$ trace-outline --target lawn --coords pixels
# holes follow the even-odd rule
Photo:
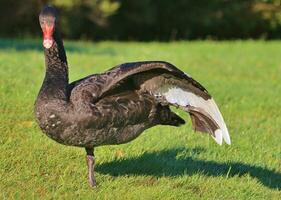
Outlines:
[[[93,43],[87,42],[65,42],[70,70],[70,77],[72,81],[93,73],[101,72],[118,64],[138,60],[162,60],[170,62],[191,75],[208,89],[215,99],[223,114],[231,135],[232,145],[218,146],[209,135],[194,133],[191,127],[189,116],[177,110],[188,121],[185,126],[178,128],[163,126],[158,126],[148,130],[135,140],[127,144],[115,146],[106,146],[95,148],[98,189],[91,189],[88,185],[84,149],[60,145],[42,134],[34,120],[33,105],[44,76],[44,59],[40,40],[22,41],[0,40],[0,184],[0,199],[125,199],[274,199],[281,199],[281,56],[281,41],[268,42],[260,41],[215,42],[209,41],[160,43],[110,42]]]

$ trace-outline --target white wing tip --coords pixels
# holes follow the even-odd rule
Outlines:
[[[213,112],[208,113],[213,115],[211,116],[214,117],[220,128],[215,131],[215,137],[218,137],[216,136],[218,133],[219,140],[221,136],[223,140],[224,140],[226,144],[231,145],[231,142],[227,127],[221,114],[213,98],[212,97],[209,101],[214,109]],[[220,139],[218,143],[216,139],[215,140],[216,142],[221,145],[222,143],[222,141]]]
[[[224,140],[226,144],[231,145],[231,142],[230,137],[227,131],[225,132],[220,129],[217,129],[215,132],[215,136],[212,136],[215,141],[220,145],[222,145],[222,144]]]
[[[223,138],[226,144],[231,145],[231,140],[228,132],[226,128],[226,130],[227,131],[223,132]]]
[[[215,136],[212,136],[215,141],[220,145],[222,145],[223,139],[223,135],[221,129],[217,129],[215,132]]]

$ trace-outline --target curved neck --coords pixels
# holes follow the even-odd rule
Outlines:
[[[55,31],[54,36],[54,43],[50,49],[48,49],[44,48],[45,59],[46,71],[44,81],[41,88],[39,95],[41,98],[50,100],[51,99],[55,99],[66,100],[68,80],[68,71],[67,60],[63,43],[58,32],[59,31]]]

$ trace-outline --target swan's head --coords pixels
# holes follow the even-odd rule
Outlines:
[[[44,7],[39,16],[39,20],[40,24],[43,34],[43,44],[44,48],[48,49],[51,48],[54,42],[53,35],[54,33],[57,20],[57,12],[55,8],[51,6],[47,6],[45,7]]]

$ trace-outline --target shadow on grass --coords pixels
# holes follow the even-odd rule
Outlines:
[[[194,159],[190,156],[205,150],[203,149],[174,149],[170,150],[150,153],[145,153],[139,157],[121,160],[117,160],[99,165],[96,168],[97,172],[109,174],[113,176],[132,175],[149,175],[158,177],[169,176],[191,175],[199,173],[208,176],[224,176],[226,177],[241,176],[248,174],[252,177],[258,179],[264,185],[269,188],[276,189],[281,189],[281,173],[276,172],[262,167],[250,165],[238,162],[234,162],[220,163],[212,161],[207,161]],[[189,157],[184,156],[188,152]]]
[[[4,39],[0,39],[0,49],[13,49],[17,51],[25,51],[30,50],[43,52],[42,40],[32,40],[28,41],[14,40]],[[69,44],[65,44],[65,48],[67,52],[84,53],[89,53],[99,55],[107,55],[111,56],[116,55],[116,51],[111,48],[95,48],[93,44],[93,48],[87,47],[87,48],[76,46],[78,45]]]

